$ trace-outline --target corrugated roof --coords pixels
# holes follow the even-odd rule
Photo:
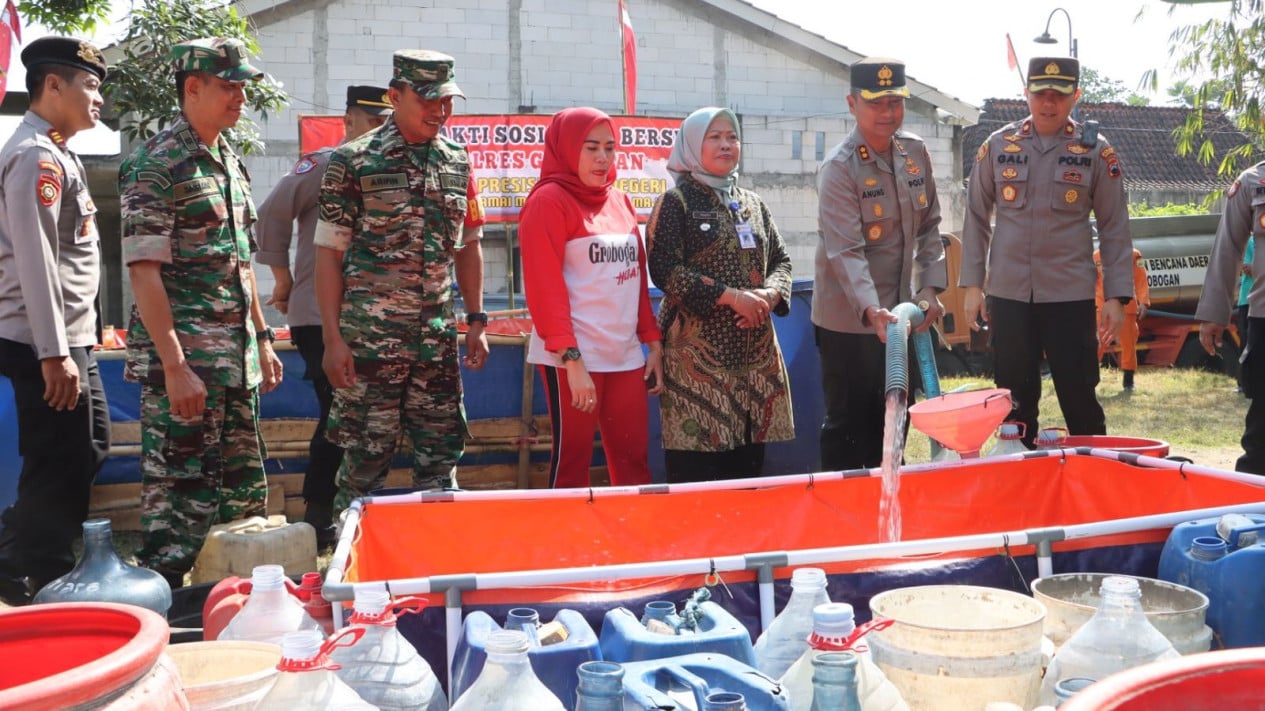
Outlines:
[[[1227,187],[1232,180],[1217,176],[1217,166],[1227,151],[1250,142],[1249,138],[1237,129],[1224,113],[1218,110],[1207,110],[1204,117],[1205,129],[1215,146],[1215,158],[1210,164],[1201,163],[1195,153],[1177,156],[1173,132],[1184,123],[1190,110],[1184,107],[1134,106],[1117,103],[1081,103],[1081,120],[1095,119],[1100,122],[1100,130],[1117,150],[1123,166],[1126,187],[1130,190],[1158,190],[1211,191]],[[969,177],[979,145],[993,132],[1005,125],[1029,116],[1027,101],[1007,99],[987,99],[979,123],[963,131],[963,174]]]

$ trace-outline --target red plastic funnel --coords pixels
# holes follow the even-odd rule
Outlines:
[[[1012,410],[1012,399],[1009,389],[989,389],[947,393],[912,405],[908,410],[913,426],[944,446],[957,452],[964,458],[977,456],[982,445]]]

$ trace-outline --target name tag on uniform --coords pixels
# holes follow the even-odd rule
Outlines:
[[[746,249],[754,249],[757,245],[751,225],[745,221],[740,221],[735,224],[741,248]]]

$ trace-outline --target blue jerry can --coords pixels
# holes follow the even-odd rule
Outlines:
[[[454,654],[450,687],[450,698],[455,700],[471,686],[478,677],[486,660],[486,643],[489,634],[502,629],[524,629],[532,644],[528,656],[536,676],[570,709],[574,709],[578,682],[577,669],[583,662],[602,659],[596,633],[577,610],[560,609],[553,620],[565,629],[565,639],[554,643],[540,639],[541,632],[548,634],[548,627],[540,627],[538,611],[530,608],[516,608],[509,611],[504,628],[485,612],[475,611],[466,616]]]
[[[1159,578],[1195,589],[1207,595],[1210,600],[1205,622],[1215,631],[1214,647],[1232,648],[1265,646],[1265,594],[1262,590],[1262,582],[1265,578],[1265,516],[1254,514],[1232,514],[1227,516],[1186,522],[1174,527],[1163,548],[1159,564]]]
[[[688,654],[705,653],[722,654],[754,667],[755,659],[751,637],[746,627],[731,614],[715,602],[704,601],[696,605],[695,624],[691,627],[682,626],[675,634],[664,634],[652,631],[628,609],[623,607],[612,609],[605,615],[600,635],[600,643],[603,659],[622,663],[657,659]],[[647,605],[646,619],[675,616],[675,605],[667,601],[655,601]],[[670,607],[672,611],[663,616],[658,606]]]
[[[747,711],[779,711],[792,709],[786,690],[780,683],[748,665],[721,654],[689,654],[624,664],[624,710],[667,711],[695,711],[704,708],[703,703],[709,694],[722,691],[743,694]]]

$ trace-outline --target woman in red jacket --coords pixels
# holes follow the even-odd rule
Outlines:
[[[617,485],[649,484],[647,391],[657,395],[662,388],[661,338],[649,300],[645,250],[638,230],[635,211],[628,197],[615,187],[615,129],[608,115],[596,109],[583,107],[558,111],[547,128],[541,176],[522,208],[519,225],[526,298],[534,324],[527,361],[537,365],[544,381],[552,425],[551,487],[588,487],[594,430],[600,428],[611,484]],[[642,343],[649,345],[649,357],[643,354]]]

